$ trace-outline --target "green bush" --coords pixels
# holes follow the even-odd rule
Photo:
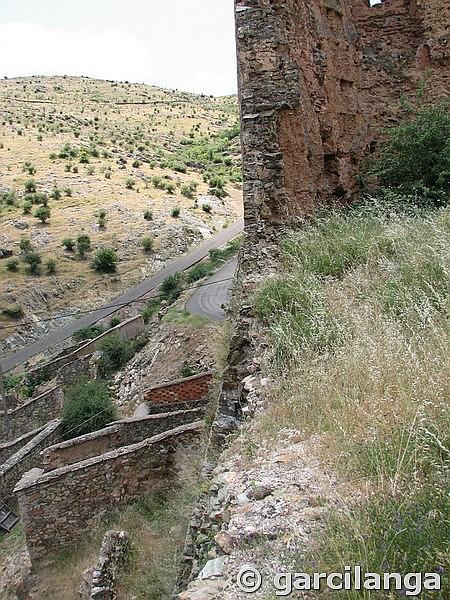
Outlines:
[[[56,273],[56,268],[57,264],[55,259],[50,259],[46,262],[45,266],[47,275],[51,275],[55,273]]]
[[[62,195],[62,193],[60,189],[56,187],[54,187],[51,194],[51,198],[57,200],[61,199]]]
[[[198,186],[196,182],[191,182],[188,184],[183,184],[181,187],[181,194],[187,198],[192,199],[194,196]]]
[[[146,210],[144,213],[144,219],[148,221],[154,220],[153,219],[153,212],[150,210]]]
[[[98,364],[100,373],[104,377],[109,377],[115,372],[119,370],[132,358],[133,352],[133,347],[131,343],[125,340],[118,334],[114,334],[104,338],[98,349],[103,353]]]
[[[168,194],[174,194],[176,187],[173,183],[170,182],[166,184],[166,190]]]
[[[108,388],[105,383],[98,381],[83,381],[66,390],[62,418],[63,434],[66,440],[101,429],[116,419],[117,415],[116,407],[110,397]]]
[[[91,249],[91,241],[88,235],[80,235],[77,239],[77,244],[76,242],[78,254],[81,258],[85,258],[86,253]]]
[[[102,248],[97,251],[92,261],[91,266],[92,269],[100,273],[112,273],[116,272],[117,268],[118,258],[116,253],[114,249],[110,248]]]
[[[424,108],[416,112],[414,118],[411,122],[403,123],[388,130],[388,139],[381,147],[379,156],[369,170],[369,174],[376,175],[381,185],[389,187],[396,187],[407,193],[417,193],[437,203],[446,204],[448,200],[448,194],[450,190],[450,116],[448,110],[448,103],[437,106]]]
[[[151,237],[147,237],[149,236],[142,238],[142,245],[145,253],[146,252],[151,252],[153,249],[154,243],[154,239]]]
[[[161,309],[161,302],[159,298],[151,298],[148,302],[142,313],[142,316],[145,323],[148,323],[153,316]]]
[[[25,182],[24,186],[27,193],[32,193],[36,192],[36,184],[35,180],[31,179]]]
[[[94,339],[99,336],[107,330],[106,327],[100,324],[96,324],[85,328],[83,328],[77,331],[73,334],[74,341],[81,341]]]
[[[51,216],[51,212],[49,207],[47,206],[41,206],[35,211],[34,216],[40,220],[41,222],[45,224],[50,217]]]
[[[203,204],[202,207],[202,209],[205,213],[210,214],[212,211],[212,206],[209,204]]]
[[[22,205],[23,214],[25,215],[29,215],[31,212],[32,204],[28,201],[25,200]]]
[[[180,207],[176,206],[175,208],[174,206],[171,212],[171,216],[174,218],[178,218],[180,215],[181,210]]]
[[[73,252],[74,249],[76,245],[76,241],[71,238],[65,238],[62,240],[62,244],[68,252]]]
[[[30,250],[31,246],[31,241],[30,239],[26,237],[22,237],[20,241],[19,247],[22,252],[26,252]]]
[[[23,258],[24,262],[28,265],[28,270],[29,274],[37,276],[41,274],[40,267],[42,260],[39,254],[33,251],[28,251],[30,252],[26,252]]]
[[[162,283],[160,287],[161,297],[165,300],[170,303],[174,302],[181,294],[183,289],[183,278],[180,272],[175,274],[168,276]]]
[[[10,258],[12,259],[7,260],[6,265],[6,269],[11,272],[16,272],[18,269],[19,263],[18,259],[14,258]]]
[[[126,180],[126,184],[125,184],[127,189],[133,189],[135,185],[135,181],[131,178],[129,178]]]
[[[22,307],[19,305],[15,304],[3,308],[1,312],[4,317],[11,319],[18,319],[22,317],[24,313]]]

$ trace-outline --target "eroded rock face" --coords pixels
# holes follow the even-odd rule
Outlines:
[[[357,189],[356,174],[360,161],[374,150],[381,129],[396,121],[401,108],[401,97],[414,97],[423,81],[427,80],[427,100],[443,97],[449,83],[449,44],[445,3],[440,0],[386,0],[371,8],[368,0],[287,0],[280,2],[265,0],[236,0],[236,13],[244,170],[244,203],[247,228],[262,221],[272,224],[292,222],[313,211],[319,204],[350,201]]]

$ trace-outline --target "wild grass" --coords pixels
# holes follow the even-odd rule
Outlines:
[[[349,497],[344,499],[345,511],[333,516],[313,556],[309,557],[315,570],[340,572],[346,564],[361,564],[369,571],[440,571],[448,575],[449,563],[446,551],[450,537],[448,506],[449,491],[448,469],[450,460],[448,326],[449,240],[449,209],[391,212],[379,206],[332,213],[306,225],[302,231],[290,234],[283,243],[284,273],[266,282],[255,297],[255,311],[265,324],[273,345],[274,378],[280,382],[266,412],[259,418],[256,435],[275,440],[286,427],[298,429],[306,440],[314,437],[316,450],[328,468],[346,482]],[[345,598],[361,597],[348,593]]]

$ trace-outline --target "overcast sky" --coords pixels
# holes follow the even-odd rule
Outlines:
[[[236,93],[236,66],[233,13],[233,0],[0,0],[0,76],[55,75],[83,75],[105,79],[128,80],[134,82],[147,83],[194,92],[221,95]]]

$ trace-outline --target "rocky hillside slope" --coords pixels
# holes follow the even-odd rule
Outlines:
[[[1,124],[0,133],[0,317],[3,328],[0,334],[7,350],[12,350],[54,327],[54,322],[41,322],[48,314],[61,316],[75,307],[85,309],[111,297],[160,268],[164,263],[228,224],[241,214],[242,208],[237,102],[235,97],[216,98],[189,94],[142,85],[63,77],[35,77],[0,81]],[[102,275],[90,269],[90,260],[100,248],[113,248],[119,262],[113,275]],[[13,334],[17,323],[24,320],[38,322]]]

